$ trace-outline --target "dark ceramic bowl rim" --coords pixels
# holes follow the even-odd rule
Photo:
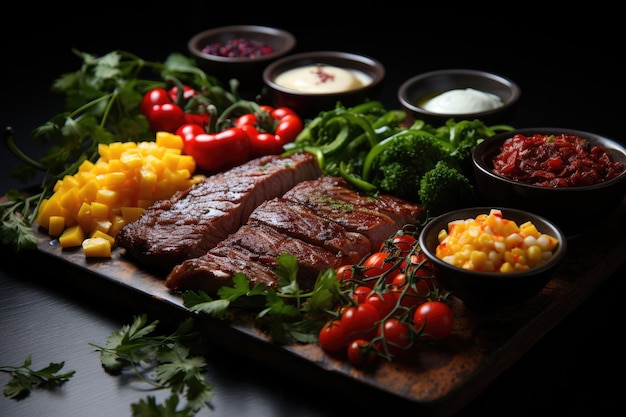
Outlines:
[[[356,94],[360,92],[374,88],[382,82],[385,76],[386,71],[384,66],[381,62],[374,58],[364,55],[338,51],[316,51],[289,55],[281,58],[268,65],[263,72],[263,80],[271,89],[295,96],[314,97],[320,96],[322,97],[343,96],[347,94]],[[371,82],[359,88],[351,90],[339,92],[319,93],[310,93],[302,92],[284,87],[275,83],[274,80],[277,75],[289,69],[296,68],[303,64],[308,65],[314,63],[318,63],[338,66],[342,66],[337,62],[345,62],[342,68],[356,69],[368,73],[372,78]],[[359,68],[361,65],[373,69],[369,73]],[[360,65],[348,65],[351,63],[357,63]]]
[[[472,161],[475,167],[482,174],[493,179],[500,181],[515,187],[520,187],[545,191],[548,190],[558,193],[580,192],[610,187],[616,183],[626,180],[626,170],[616,177],[598,184],[591,185],[554,188],[535,185],[513,180],[494,173],[489,164],[491,157],[496,155],[502,143],[508,138],[518,134],[529,136],[535,134],[562,134],[575,135],[588,140],[594,144],[601,144],[606,149],[611,152],[615,159],[626,163],[626,147],[614,140],[599,134],[583,131],[576,129],[548,127],[539,127],[537,128],[526,128],[516,129],[512,131],[502,132],[484,140],[475,147],[472,156]]]
[[[277,57],[283,56],[294,48],[296,44],[296,37],[291,33],[282,29],[273,27],[256,25],[233,25],[231,26],[223,26],[210,29],[200,32],[193,36],[188,42],[188,48],[195,56],[212,61],[226,63],[248,63],[273,60]],[[268,54],[253,58],[243,57],[226,57],[209,54],[202,52],[201,42],[205,45],[206,39],[232,32],[236,32],[254,34],[260,33],[278,38],[282,38],[286,47]]]
[[[431,71],[414,76],[402,83],[398,90],[397,96],[402,106],[416,113],[439,117],[445,117],[463,119],[469,119],[485,117],[501,113],[515,104],[519,99],[521,95],[521,90],[518,84],[508,78],[498,74],[480,70],[470,69],[447,69]],[[488,79],[499,83],[510,90],[511,95],[500,107],[480,112],[458,113],[445,113],[433,112],[425,109],[412,102],[409,93],[416,83],[434,77],[444,76],[447,75],[469,75]],[[469,84],[466,88],[473,88]]]
[[[542,273],[555,267],[565,256],[567,252],[567,238],[563,231],[553,222],[542,216],[523,210],[505,207],[484,206],[480,207],[465,208],[444,213],[430,220],[422,229],[418,237],[420,248],[427,258],[438,266],[465,274],[469,277],[479,277],[483,280],[493,279],[522,280]],[[508,273],[476,271],[462,268],[448,263],[438,258],[428,245],[428,240],[430,233],[437,233],[442,229],[447,227],[449,221],[474,218],[479,214],[488,214],[492,208],[502,210],[503,217],[507,219],[516,218],[524,218],[534,224],[541,233],[548,233],[559,240],[559,244],[551,259],[543,264],[525,271],[516,271]],[[551,230],[546,230],[537,223],[546,224]],[[522,224],[517,220],[518,225]]]

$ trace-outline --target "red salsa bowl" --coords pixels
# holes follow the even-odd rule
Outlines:
[[[473,165],[477,188],[482,200],[486,204],[513,207],[542,215],[558,224],[569,237],[609,220],[623,202],[626,194],[626,149],[623,144],[598,134],[572,129],[546,127],[519,129],[498,134],[481,142],[475,149],[473,155]]]

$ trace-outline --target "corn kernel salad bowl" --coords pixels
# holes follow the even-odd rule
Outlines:
[[[555,269],[566,254],[568,240],[561,229],[549,220],[530,212],[511,208],[473,207],[448,212],[433,219],[424,226],[419,237],[420,248],[433,266],[435,274],[442,286],[465,304],[470,309],[478,311],[494,311],[519,305],[538,293],[552,277]]]

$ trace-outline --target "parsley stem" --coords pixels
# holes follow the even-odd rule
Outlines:
[[[45,166],[38,162],[34,160],[21,151],[14,141],[14,133],[13,128],[9,126],[5,128],[4,137],[4,141],[7,146],[15,156],[17,156],[20,160],[36,169],[43,171],[46,170]]]

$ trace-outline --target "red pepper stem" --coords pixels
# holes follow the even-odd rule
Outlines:
[[[218,119],[217,115],[218,116],[217,108],[214,104],[210,104],[207,106],[207,110],[209,113],[209,120],[206,129],[207,133],[212,134],[214,134],[218,132],[217,127]]]

